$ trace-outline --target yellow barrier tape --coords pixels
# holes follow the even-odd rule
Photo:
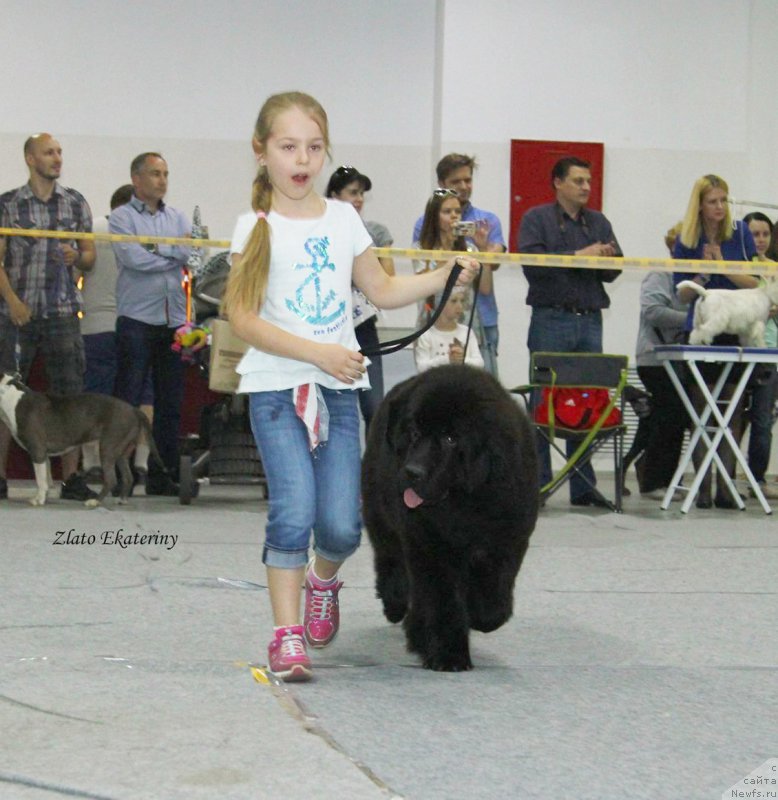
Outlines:
[[[485,263],[492,263],[563,268],[637,270],[641,271],[660,270],[675,272],[706,273],[719,274],[778,275],[778,262],[713,261],[625,257],[619,258],[548,254],[475,252],[465,254],[461,251],[429,250],[406,248],[383,247],[372,249],[377,257],[401,258],[431,261],[466,255]],[[135,236],[104,233],[95,233],[8,228],[0,228],[0,236],[16,236],[125,243],[178,245],[202,248],[210,247],[228,250],[232,242],[226,240],[206,239],[195,239],[183,237]]]
[[[124,243],[153,244],[180,245],[187,246],[229,248],[231,241],[206,239],[194,239],[189,237],[136,236],[105,233],[92,233],[73,231],[58,231],[12,228],[0,228],[0,236],[19,236],[35,238],[48,238],[74,240],[97,241]]]

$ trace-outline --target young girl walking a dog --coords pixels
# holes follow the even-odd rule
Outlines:
[[[321,197],[313,186],[329,154],[328,116],[316,99],[297,91],[270,96],[260,110],[251,143],[259,166],[252,190],[252,211],[238,218],[232,241],[232,267],[222,306],[236,334],[251,346],[237,368],[241,376],[238,392],[248,393],[251,424],[268,479],[269,507],[263,555],[275,629],[268,648],[268,668],[283,680],[309,680],[313,674],[306,646],[324,647],[334,639],[339,627],[338,592],[342,585],[337,573],[343,561],[358,548],[361,532],[359,508],[360,449],[357,389],[369,387],[365,358],[359,351],[351,319],[351,281],[378,307],[398,308],[441,290],[456,262],[464,268],[457,282],[464,285],[473,279],[478,264],[467,256],[449,260],[441,269],[415,276],[388,276],[371,249],[372,240],[351,204]],[[314,540],[314,557],[307,560],[311,534]],[[305,600],[301,623],[301,585],[305,585]]]

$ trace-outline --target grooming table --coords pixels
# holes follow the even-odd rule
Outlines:
[[[731,478],[724,468],[717,450],[722,438],[727,441],[743,471],[751,488],[766,514],[771,514],[772,510],[765,498],[729,428],[729,423],[757,364],[778,364],[778,349],[724,346],[675,345],[660,345],[653,351],[663,363],[670,379],[692,422],[692,435],[661,504],[663,510],[667,509],[676,490],[688,493],[681,506],[682,513],[687,513],[697,495],[705,473],[715,460],[718,470],[740,510],[744,509],[745,505]],[[694,408],[687,392],[672,365],[677,361],[684,362],[707,403],[699,415]],[[705,455],[690,487],[681,486],[681,479],[692,458],[693,450],[700,440],[706,448]],[[719,407],[719,397],[735,364],[743,365],[744,369],[729,400],[725,401],[724,414]],[[712,390],[708,388],[698,366],[701,362],[722,364],[722,370]]]

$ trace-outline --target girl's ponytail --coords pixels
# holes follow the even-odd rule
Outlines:
[[[224,316],[229,316],[230,311],[241,310],[258,311],[264,300],[268,282],[270,262],[271,230],[267,218],[272,203],[272,189],[265,167],[260,167],[252,188],[252,207],[257,215],[257,220],[248,239],[239,264],[231,269],[221,307],[221,311]]]

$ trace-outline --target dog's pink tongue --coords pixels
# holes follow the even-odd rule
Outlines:
[[[423,503],[423,499],[411,488],[407,488],[404,493],[403,497],[405,505],[409,508],[413,509],[417,507]]]

